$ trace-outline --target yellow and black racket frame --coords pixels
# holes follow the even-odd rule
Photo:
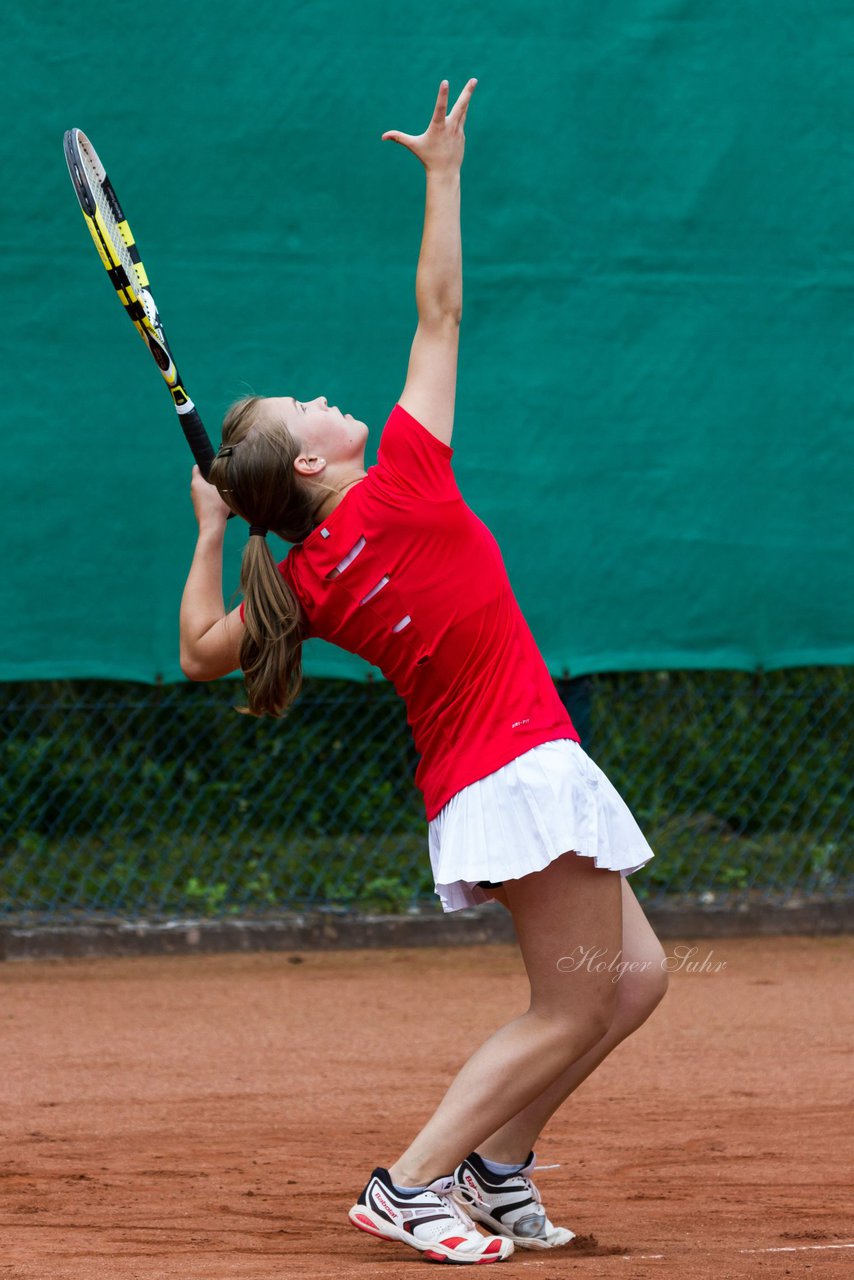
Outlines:
[[[84,219],[105,269],[126,312],[154,358],[167,386],[185,436],[202,473],[206,478],[214,455],[214,450],[197,410],[185,388],[164,332],[159,313],[150,291],[149,280],[129,224],[104,167],[89,138],[80,129],[71,129],[64,133],[64,154]]]

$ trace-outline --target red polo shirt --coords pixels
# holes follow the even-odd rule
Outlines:
[[[561,738],[579,739],[515,599],[496,539],[462,499],[451,466],[453,451],[398,405],[393,409],[382,434],[377,463],[302,544],[294,546],[279,568],[300,600],[310,634],[361,656],[382,671],[403,698],[420,761],[414,779],[423,793],[428,822],[461,789],[491,773],[538,744]]]

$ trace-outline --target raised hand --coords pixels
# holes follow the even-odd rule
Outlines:
[[[420,135],[410,135],[394,130],[383,133],[382,139],[396,142],[413,152],[421,161],[427,171],[458,171],[462,164],[465,144],[464,125],[470,100],[477,84],[477,79],[469,79],[450,113],[447,112],[449,93],[449,82],[445,79],[441,83],[433,115],[427,130]]]

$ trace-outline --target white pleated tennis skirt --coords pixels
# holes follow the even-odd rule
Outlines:
[[[606,775],[573,739],[560,739],[537,746],[454,795],[429,824],[429,848],[436,891],[446,912],[467,908],[490,900],[479,881],[511,881],[542,869],[569,850],[594,859],[595,865],[628,875],[645,865],[654,855],[632,813]]]

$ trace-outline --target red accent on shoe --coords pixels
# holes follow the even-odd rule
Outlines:
[[[502,1241],[496,1237],[492,1239],[486,1247],[485,1253],[493,1253],[500,1252],[502,1247]]]
[[[422,1256],[434,1262],[444,1262],[448,1260],[446,1255],[434,1252],[430,1250],[424,1250]]]
[[[384,1238],[370,1219],[359,1214],[354,1214],[351,1220],[363,1230],[379,1238]]]
[[[456,1248],[460,1245],[465,1243],[465,1237],[449,1237],[439,1241],[443,1246],[451,1249]]]

